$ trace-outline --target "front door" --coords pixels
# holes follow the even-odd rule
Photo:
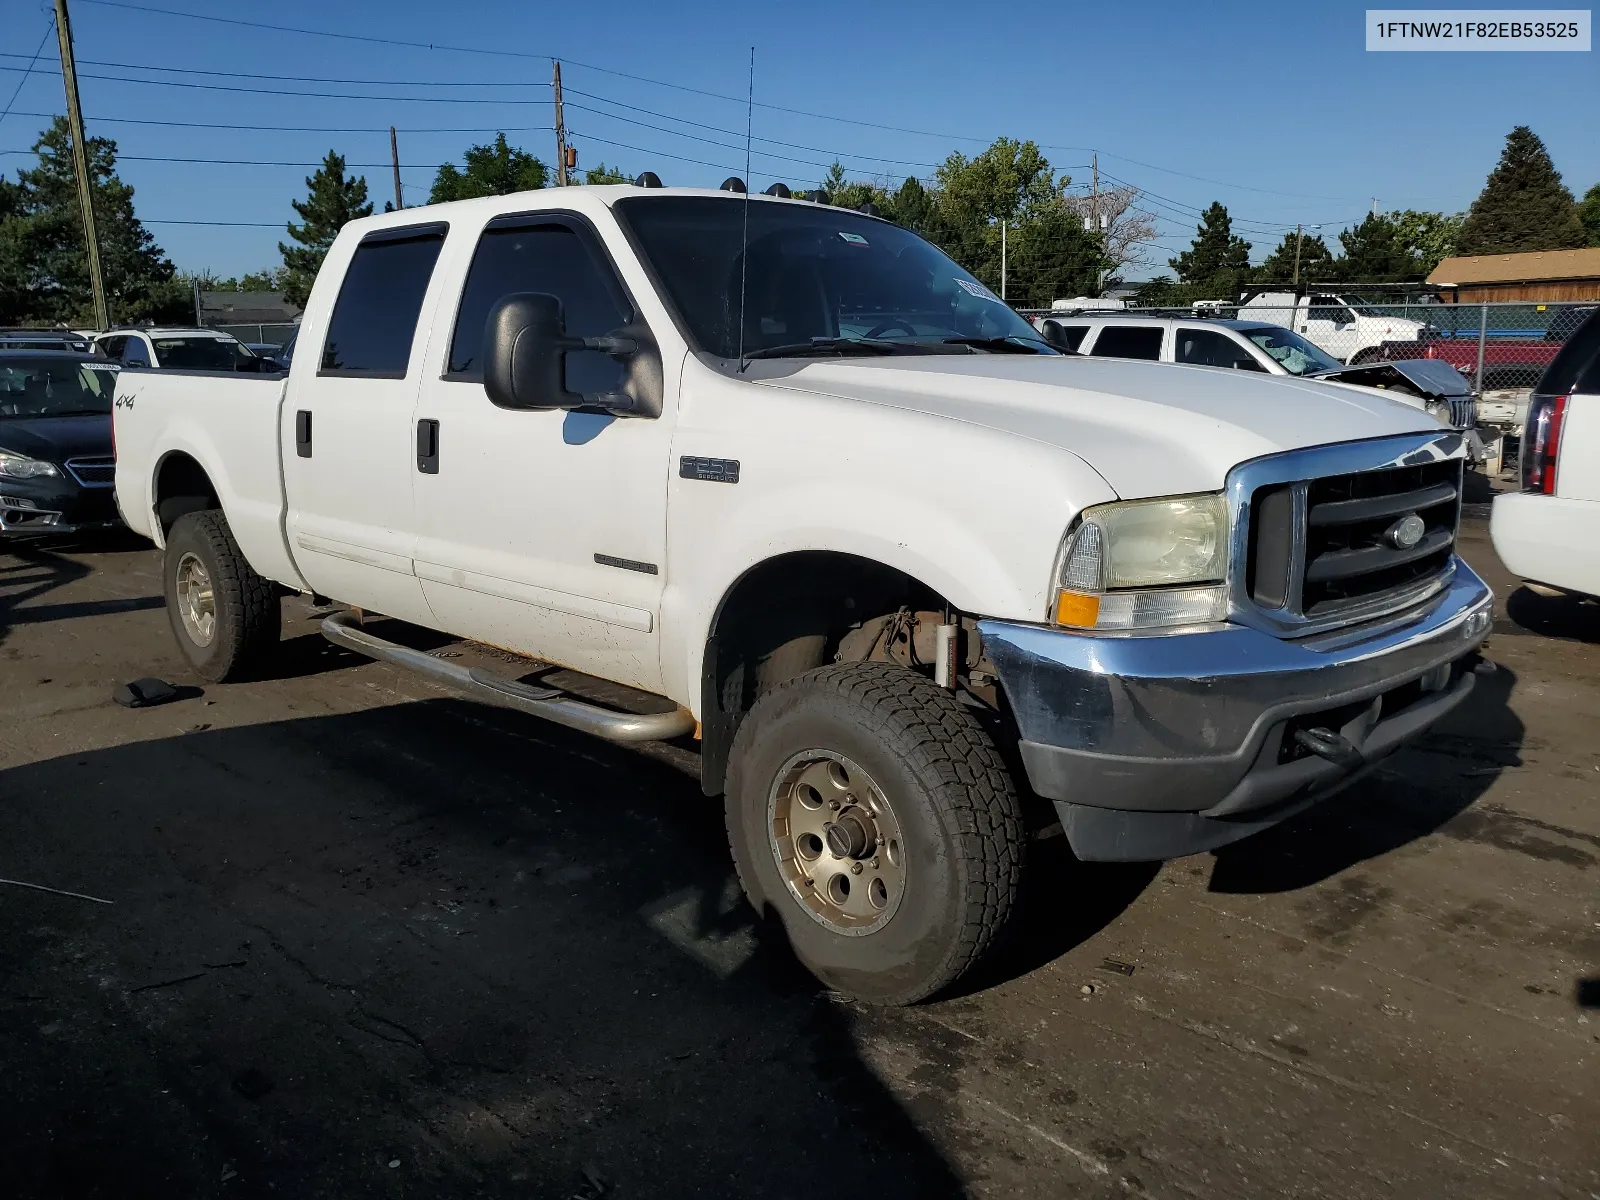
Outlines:
[[[414,337],[447,228],[442,223],[385,229],[363,238],[348,261],[322,346],[301,346],[280,428],[288,505],[287,534],[304,579],[319,593],[352,605],[413,622],[431,624],[431,613],[412,567],[413,416],[425,339]],[[338,263],[328,262],[323,270],[338,270]]]
[[[594,228],[576,214],[541,212],[494,218],[473,244],[453,243],[451,253],[471,257],[460,298],[441,297],[416,412],[415,569],[439,625],[464,636],[647,690],[661,690],[658,627],[665,557],[665,502],[678,371],[668,369],[662,418],[618,418],[601,411],[527,411],[496,407],[482,385],[484,329],[489,310],[503,295],[521,292],[551,293],[561,299],[567,332],[574,337],[606,335],[635,320],[637,311]],[[619,390],[623,367],[604,353],[583,350],[567,356],[566,390],[593,395]]]

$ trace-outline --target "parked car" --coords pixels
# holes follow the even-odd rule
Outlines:
[[[245,343],[246,349],[259,358],[269,362],[279,369],[286,369],[287,361],[282,357],[283,347],[275,344]]]
[[[1510,571],[1540,590],[1600,597],[1600,315],[1597,311],[1569,337],[1536,386],[1530,400],[1520,454],[1521,490],[1496,496],[1491,512],[1491,538],[1497,553]]]
[[[1290,290],[1252,294],[1237,307],[1238,318],[1290,328],[1341,362],[1351,362],[1363,351],[1386,342],[1415,341],[1424,336],[1428,328],[1427,322],[1382,314],[1358,296],[1324,293],[1298,294]]]
[[[1294,376],[1382,392],[1401,403],[1427,412],[1443,425],[1465,431],[1475,427],[1474,400],[1466,380],[1446,364],[1429,362],[1347,366],[1290,329],[1254,321],[1093,313],[1063,319],[1050,313],[1036,317],[1033,323],[1053,346],[1089,356],[1138,359]]]
[[[0,348],[0,539],[108,529],[119,525],[113,496],[114,466],[111,414],[117,368],[82,353]]]
[[[859,212],[761,195],[617,186],[525,192],[371,216],[344,225],[324,261],[301,321],[307,346],[285,378],[124,371],[116,397],[118,503],[131,525],[163,546],[163,584],[177,644],[201,678],[224,680],[272,657],[284,588],[353,605],[323,622],[329,639],[496,703],[621,742],[698,736],[703,790],[723,797],[735,865],[752,905],[781,919],[798,956],[828,984],[864,1000],[907,1004],[944,988],[976,962],[1013,909],[1029,827],[1018,793],[1046,797],[1079,859],[1162,859],[1232,843],[1322,798],[1425,730],[1466,696],[1491,615],[1491,591],[1454,552],[1464,452],[1462,435],[1385,396],[1260,373],[1201,371],[1061,355],[986,287],[915,233]],[[515,651],[635,690],[626,711],[412,651],[361,615],[382,614]]]
[[[89,339],[71,330],[59,329],[29,329],[13,328],[0,330],[0,349],[15,350],[49,350],[76,353],[89,353],[92,347]]]
[[[260,358],[230,333],[202,328],[141,328],[114,329],[95,338],[95,349],[107,358],[131,369],[154,368],[262,373],[282,369],[274,360]]]

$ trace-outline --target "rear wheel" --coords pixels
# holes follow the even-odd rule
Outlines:
[[[731,751],[726,799],[730,845],[746,894],[759,911],[777,913],[800,960],[827,985],[863,1000],[889,1004],[912,1004],[953,983],[982,956],[1008,918],[1020,883],[1023,832],[1019,803],[1009,774],[989,736],[949,692],[905,668],[874,662],[822,667],[790,680],[763,695],[744,719]]]
[[[221,511],[207,510],[184,515],[175,522],[168,535],[164,559],[164,589],[169,619],[182,652],[195,671],[208,682],[225,682],[240,678],[257,665],[278,642],[282,622],[278,586],[254,572],[240,551]]]

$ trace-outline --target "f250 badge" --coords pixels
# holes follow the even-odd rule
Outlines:
[[[740,461],[715,458],[680,456],[680,477],[702,481],[735,484],[739,483]]]

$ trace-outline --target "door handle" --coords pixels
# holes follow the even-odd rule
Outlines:
[[[417,466],[420,473],[437,474],[439,469],[439,422],[435,419],[420,419],[417,424]]]
[[[312,412],[308,410],[300,410],[296,412],[295,425],[295,432],[296,452],[299,457],[308,458],[312,456]]]

